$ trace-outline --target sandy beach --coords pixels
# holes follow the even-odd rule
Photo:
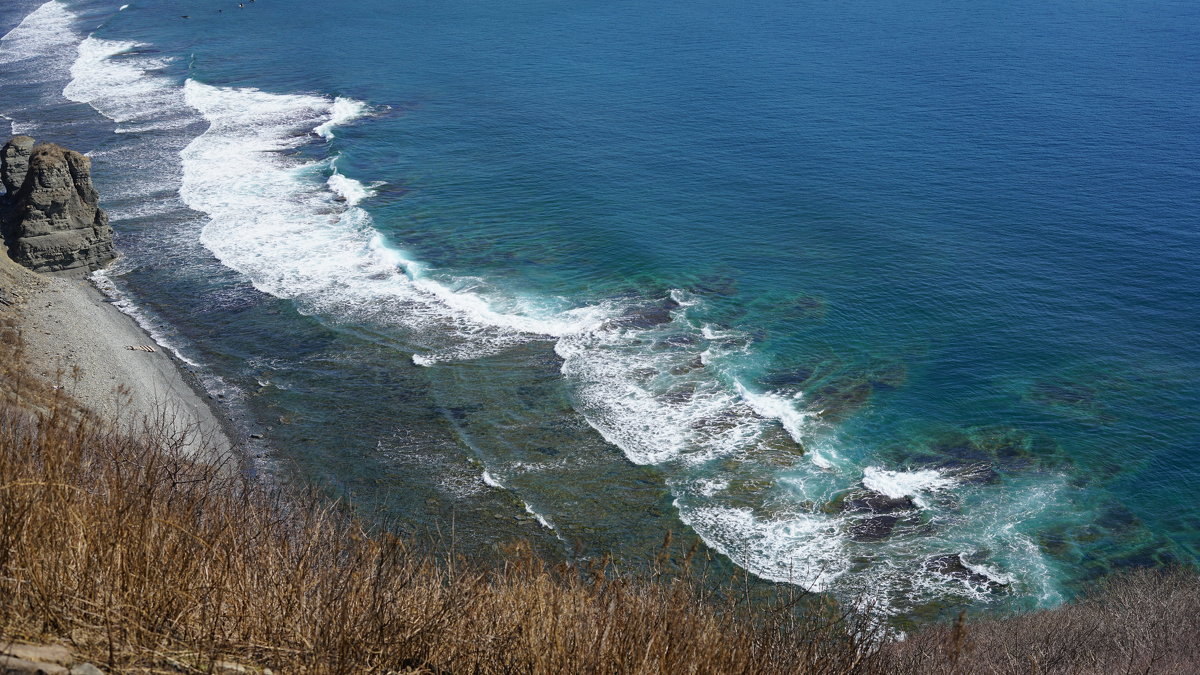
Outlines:
[[[88,280],[44,276],[29,288],[20,314],[27,359],[37,372],[59,382],[85,406],[124,429],[162,434],[165,439],[178,439],[180,449],[205,461],[226,460],[233,446],[226,428],[189,379],[190,375],[130,317],[114,307]]]

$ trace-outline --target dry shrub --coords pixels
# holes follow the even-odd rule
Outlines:
[[[1100,583],[1091,593],[1072,604],[1060,608],[1005,618],[965,622],[961,619],[953,626],[928,628],[901,642],[884,646],[873,658],[879,672],[898,673],[1172,673],[1200,673],[1200,578],[1191,569],[1164,570],[1140,569],[1119,574]]]

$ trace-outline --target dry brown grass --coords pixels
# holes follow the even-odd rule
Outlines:
[[[1098,585],[1092,593],[1074,603],[1056,609],[1001,619],[960,621],[955,625],[925,629],[901,643],[886,645],[874,658],[881,672],[916,673],[1098,673],[1111,674],[1156,673],[1200,673],[1200,578],[1193,571],[1138,569],[1109,579]]]
[[[185,672],[206,672],[216,661],[231,660],[286,672],[386,672],[409,669],[434,672],[846,672],[854,668],[857,653],[841,624],[808,618],[788,609],[757,615],[683,581],[660,583],[605,577],[601,570],[550,569],[517,546],[500,569],[476,569],[452,554],[438,558],[416,552],[396,536],[369,536],[349,517],[321,502],[288,503],[239,478],[110,433],[95,433],[93,424],[50,415],[29,423],[4,425],[0,436],[0,631],[5,637],[70,639],[86,656],[121,672],[168,668]]]

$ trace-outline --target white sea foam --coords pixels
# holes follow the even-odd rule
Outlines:
[[[512,313],[495,310],[489,301],[479,294],[467,289],[455,288],[443,282],[420,275],[412,279],[414,286],[439,300],[448,308],[458,314],[484,325],[530,335],[557,337],[573,334],[600,323],[607,314],[602,307],[584,307],[568,311],[556,316],[533,316],[521,313]],[[419,268],[412,267],[409,272],[416,273]]]
[[[557,531],[557,529],[546,516],[534,509],[528,502],[521,500],[522,505],[525,511],[529,514],[541,525],[545,528],[555,533],[556,537],[565,543],[567,542]],[[484,470],[481,475],[482,481],[487,485],[494,488],[507,490],[508,488],[497,479],[488,471]]]
[[[186,101],[203,115],[211,127],[182,150],[184,173],[180,193],[186,204],[210,216],[201,239],[225,264],[245,274],[260,290],[282,297],[310,296],[319,301],[319,293],[327,290],[329,299],[343,300],[349,283],[357,281],[364,267],[387,276],[389,270],[379,268],[378,262],[364,256],[370,236],[361,226],[362,216],[355,208],[341,209],[333,202],[333,194],[314,182],[320,164],[296,162],[277,154],[305,143],[304,134],[326,119],[330,103],[321,97],[272,94],[252,89],[219,88],[188,80],[184,88]],[[344,281],[338,278],[346,271],[352,272]]]
[[[801,396],[798,392],[790,396],[786,396],[775,393],[756,393],[751,391],[735,378],[734,383],[741,398],[746,401],[755,412],[764,418],[778,420],[790,436],[798,443],[805,444],[808,440],[805,436],[811,413],[799,407]],[[813,463],[824,469],[832,469],[839,459],[835,453],[826,449],[820,449],[816,444],[809,444],[807,455]]]
[[[928,494],[949,489],[956,485],[956,481],[933,469],[927,469],[911,471],[893,471],[874,466],[868,466],[863,471],[862,483],[864,487],[892,498],[912,497],[918,505],[925,505],[924,498]]]
[[[459,499],[474,496],[486,489],[474,475],[466,475],[452,471],[437,471],[435,474],[438,487],[444,492],[453,497]]]
[[[701,328],[701,336],[708,340],[716,340],[734,338],[738,338],[742,336],[738,333],[731,330],[723,330],[710,324],[704,324]]]
[[[177,149],[186,144],[186,129],[203,121],[184,100],[183,91],[175,79],[165,74],[171,63],[170,59],[141,53],[150,46],[139,43],[109,40],[88,36],[77,45],[75,59],[70,68],[71,79],[62,90],[64,98],[89,104],[96,111],[117,123],[116,131],[125,134],[121,142],[109,144],[104,150],[87,153],[94,158],[103,158],[105,165],[130,167],[115,184],[104,186],[104,201],[111,218],[118,226],[123,220],[180,213],[186,208],[177,195],[182,174]],[[194,239],[194,231],[176,233]],[[158,238],[168,236],[167,232],[159,231]]]
[[[740,566],[763,579],[796,584],[813,591],[827,590],[850,568],[844,550],[844,537],[830,520],[816,515],[804,515],[778,520],[757,518],[750,509],[704,506],[695,508],[680,508],[681,519],[699,532],[706,532],[705,540]],[[736,542],[737,546],[729,546],[727,542]]]
[[[118,123],[118,132],[129,132],[176,128],[193,124],[196,120],[184,104],[182,93],[177,83],[158,72],[168,67],[169,60],[135,53],[137,49],[147,46],[136,42],[108,40],[89,36],[79,43],[76,58],[70,69],[72,78],[63,91],[64,97],[74,101],[87,103],[103,115]]]
[[[347,177],[337,172],[335,167],[327,182],[329,189],[344,200],[349,206],[357,206],[364,200],[375,195],[375,189],[381,184],[365,185],[360,181]]]
[[[369,189],[345,176],[330,181],[328,162],[305,162],[280,154],[308,142],[308,132],[331,133],[335,120],[353,120],[366,106],[312,96],[274,94],[253,89],[213,87],[189,79],[184,86],[186,101],[203,115],[211,127],[182,151],[184,178],[180,192],[186,204],[209,215],[201,240],[226,265],[245,274],[260,291],[299,301],[302,308],[343,318],[404,325],[409,331],[427,332],[431,349],[413,361],[425,364],[482,356],[535,336],[559,336],[598,324],[606,314],[603,307],[584,307],[561,312],[541,312],[517,298],[484,297],[480,280],[432,275],[385,242],[366,211],[352,204]]]
[[[124,205],[116,207],[111,206],[107,207],[106,211],[112,221],[116,222],[142,218],[161,217],[178,211],[181,206],[176,200],[170,199],[171,195],[165,198],[129,201]]]
[[[590,331],[565,337],[556,343],[556,351],[563,360],[562,372],[574,386],[577,407],[591,425],[636,464],[658,464],[678,459],[699,463],[738,451],[754,440],[762,421],[732,393],[711,377],[677,381],[667,372],[671,367],[684,364],[694,356],[686,352],[673,355],[649,351],[621,331]]]
[[[130,7],[130,5],[128,4],[124,4],[119,7],[118,11],[123,11]]]
[[[75,45],[81,37],[74,29],[76,17],[59,0],[49,0],[24,17],[20,23],[0,39],[0,65],[5,85],[19,85],[22,94],[39,91],[43,87],[48,87],[66,80]],[[26,109],[19,97],[15,100],[6,98],[2,103],[10,114],[12,134],[34,134],[40,127],[40,114],[36,108]]]
[[[693,488],[697,494],[706,497],[711,497],[729,487],[729,481],[720,479],[701,479],[696,481]]]
[[[531,507],[532,506],[526,502],[522,501],[522,503],[526,512],[533,516],[542,526],[552,531],[557,531],[551,522],[544,516]]]
[[[1000,571],[994,566],[981,563],[972,563],[960,554],[959,557],[964,567],[975,573],[987,578],[994,582],[1005,585],[1012,584],[1015,580],[1014,576]]]
[[[29,14],[15,27],[0,39],[0,65],[8,65],[36,59],[37,67],[23,70],[12,69],[6,78],[19,78],[17,82],[37,81],[52,71],[64,72],[69,66],[74,45],[79,39],[79,34],[74,31],[75,15],[70,12],[65,5],[57,0],[50,0]]]
[[[334,139],[333,128],[341,126],[363,117],[369,114],[369,108],[364,102],[342,97],[337,97],[330,106],[330,115],[328,119],[314,128],[314,132],[327,140]]]

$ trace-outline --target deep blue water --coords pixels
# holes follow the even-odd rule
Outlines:
[[[735,564],[764,578],[824,589],[906,613],[957,605],[1052,606],[1114,568],[1196,561],[1200,532],[1196,470],[1200,221],[1200,9],[1188,2],[740,3],[383,2],[139,2],[14,0],[0,10],[0,108],[17,131],[89,150],[126,257],[101,282],[203,374],[246,428],[266,436],[250,450],[278,475],[303,477],[411,527],[454,520],[466,539],[483,544],[526,535],[550,552],[645,559],[667,530],[694,532]]]

